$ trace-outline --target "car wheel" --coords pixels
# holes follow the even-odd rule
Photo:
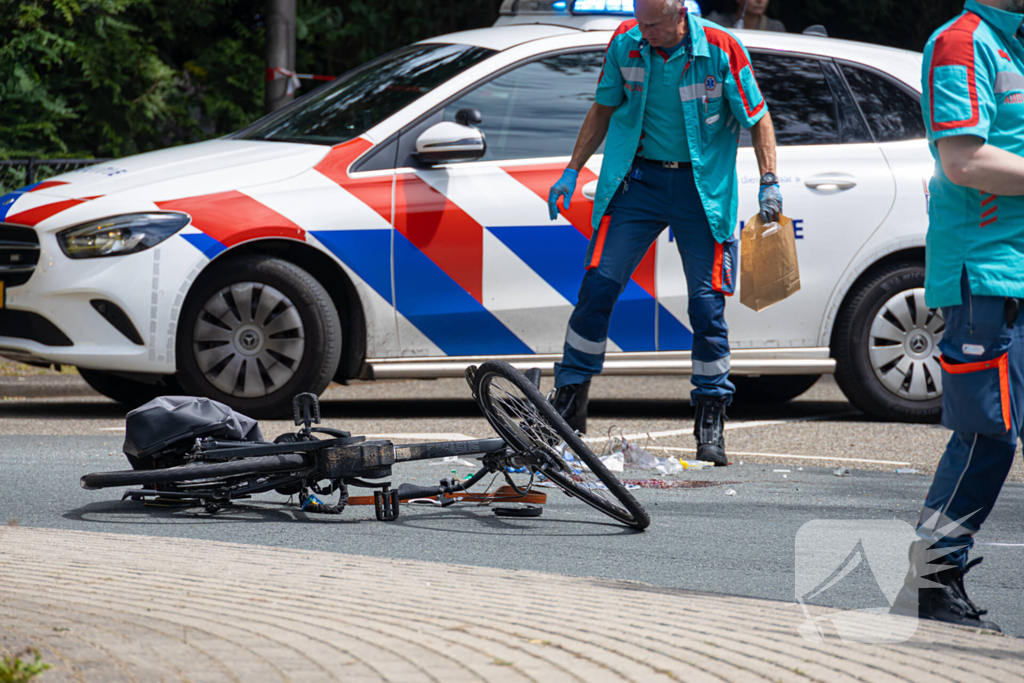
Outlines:
[[[306,391],[318,395],[328,386],[339,365],[343,340],[338,314],[326,289],[306,271],[286,261],[266,256],[251,256],[218,264],[193,285],[179,320],[177,343],[179,379],[187,392],[216,399],[245,414],[257,418],[290,417],[292,396]]]
[[[884,267],[866,279],[851,296],[841,312],[834,332],[832,350],[837,362],[836,379],[840,387],[853,405],[874,418],[889,421],[924,422],[938,419],[941,409],[942,380],[938,346],[945,325],[940,309],[929,309],[924,302],[924,265],[919,263],[900,263]]]
[[[89,386],[99,393],[131,408],[137,407],[158,397],[181,393],[181,388],[173,376],[154,376],[152,382],[146,382],[128,378],[115,373],[82,368],[78,368],[79,373]]]
[[[764,375],[759,377],[739,376],[730,376],[729,380],[737,388],[733,399],[733,403],[746,404],[781,403],[794,399],[809,390],[819,379],[821,375],[782,375],[778,376]]]

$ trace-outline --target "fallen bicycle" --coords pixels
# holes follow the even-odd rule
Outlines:
[[[300,394],[293,400],[294,420],[301,430],[278,437],[273,444],[263,441],[256,422],[208,399],[164,397],[128,414],[125,451],[133,470],[86,474],[80,480],[84,489],[142,486],[126,491],[122,499],[159,501],[202,506],[211,514],[236,501],[269,491],[298,497],[305,512],[340,513],[348,503],[365,502],[347,494],[350,486],[372,489],[377,520],[392,521],[398,518],[402,501],[427,500],[444,507],[462,499],[483,502],[543,502],[542,494],[531,490],[541,479],[626,525],[642,531],[651,523],[647,512],[541,395],[539,387],[540,370],[532,370],[524,375],[505,362],[490,361],[467,368],[466,377],[478,406],[500,438],[424,443],[396,444],[388,440],[371,440],[339,430],[312,426],[320,423],[319,403],[313,394]],[[394,464],[447,457],[476,458],[482,467],[467,480],[444,479],[434,488],[403,484],[394,489],[390,481]],[[495,492],[479,494],[467,491],[490,474],[503,475],[508,485]],[[539,508],[505,508],[504,514],[529,517],[539,513]],[[527,483],[517,483],[509,471],[523,469],[530,474]],[[329,504],[320,499],[338,493],[338,503]]]

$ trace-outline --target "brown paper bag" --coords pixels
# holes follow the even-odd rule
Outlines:
[[[778,223],[764,224],[759,215],[754,215],[741,232],[741,257],[740,302],[756,311],[760,311],[769,306],[785,299],[800,290],[800,281],[794,229],[790,218],[781,215]]]

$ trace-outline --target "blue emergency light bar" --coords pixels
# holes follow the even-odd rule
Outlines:
[[[633,15],[634,9],[634,0],[575,0],[572,6],[572,12],[578,14],[589,13],[602,14],[614,14]]]
[[[500,9],[502,15],[557,14],[610,15],[632,16],[634,12],[634,0],[504,0]],[[697,0],[683,0],[689,13],[697,16],[701,16],[701,10]]]
[[[600,14],[627,15],[632,16],[634,12],[634,0],[575,0],[572,4],[572,12],[576,14]],[[697,16],[701,16],[701,9],[696,0],[683,0],[689,13]],[[553,8],[561,9],[565,7],[566,2],[555,2]]]

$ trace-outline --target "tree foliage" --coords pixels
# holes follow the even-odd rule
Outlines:
[[[263,114],[265,48],[261,1],[235,0],[0,0],[0,25],[5,26],[0,51],[0,157],[119,156],[221,136],[250,123]],[[337,75],[391,49],[434,35],[491,25],[501,0],[298,0],[296,65],[298,72]],[[920,50],[931,31],[961,10],[962,0],[772,0],[769,11],[796,32],[815,22],[825,24],[833,36]],[[724,9],[735,0],[700,0],[705,10]],[[315,82],[303,81],[303,92],[315,86]]]
[[[255,23],[226,11],[242,4],[233,0],[179,0],[174,3],[156,3],[149,0],[7,0],[0,4],[0,22],[9,29],[0,50],[0,113],[0,157],[75,155],[120,156],[219,134],[252,120],[262,101],[262,32]]]

